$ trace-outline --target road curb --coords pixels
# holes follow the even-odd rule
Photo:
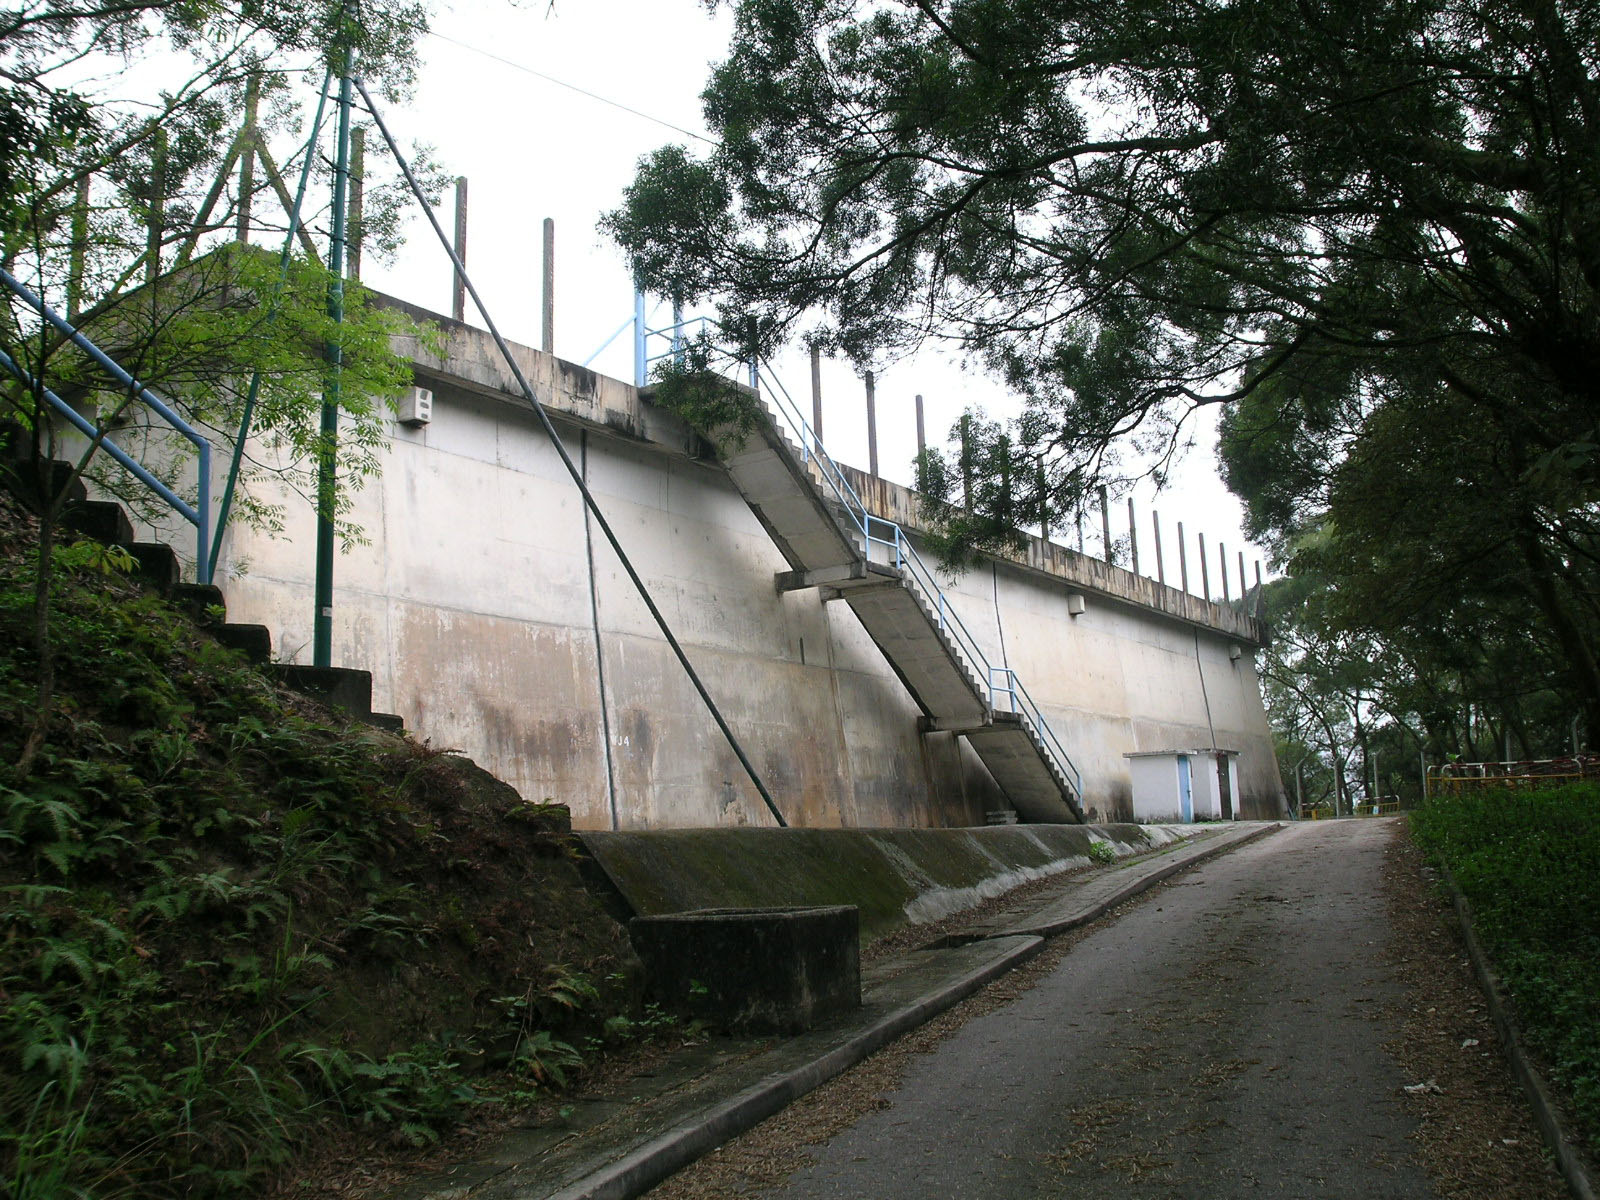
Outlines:
[[[736,1135],[745,1132],[820,1085],[836,1077],[896,1039],[937,1016],[1032,957],[1045,947],[1043,937],[1020,938],[1020,945],[913,1002],[894,1011],[845,1042],[801,1067],[777,1073],[686,1121],[575,1184],[549,1196],[548,1200],[630,1200]]]
[[[1019,946],[893,1012],[830,1051],[797,1068],[775,1074],[684,1122],[559,1192],[544,1194],[547,1200],[631,1200],[730,1139],[746,1131],[910,1031],[921,1026],[1042,951],[1048,937],[1094,922],[1116,907],[1174,875],[1282,829],[1282,822],[1269,824],[1242,837],[1221,839],[1191,856],[1173,861],[1039,933],[1030,930],[994,931],[977,940],[1026,939]]]
[[[1491,964],[1474,930],[1470,904],[1443,863],[1439,867],[1448,888],[1469,959],[1512,1068],[1528,1097],[1537,1123],[1562,1175],[1576,1200],[1597,1200],[1596,1188],[1576,1141],[1568,1131],[1550,1089],[1528,1056],[1512,1017],[1503,984]]]

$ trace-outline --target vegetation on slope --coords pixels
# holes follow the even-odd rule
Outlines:
[[[637,968],[622,930],[598,909],[577,876],[563,807],[529,803],[466,760],[359,726],[280,690],[165,604],[105,569],[105,552],[81,545],[57,555],[53,632],[62,661],[51,738],[24,777],[14,766],[37,699],[27,632],[32,585],[25,521],[8,507],[0,520],[0,797],[0,1190],[17,1197],[247,1194],[317,1144],[364,1128],[418,1145],[434,1139],[482,1102],[526,1099],[579,1062],[573,1045],[618,1029],[637,989]]]
[[[1594,818],[1600,806],[1600,787],[1576,785],[1535,792],[1497,791],[1437,798],[1411,817],[1415,839],[1448,869],[1473,907],[1475,928],[1511,994],[1519,1024],[1532,1048],[1544,1059],[1571,1102],[1575,1117],[1591,1149],[1600,1149],[1600,826]]]

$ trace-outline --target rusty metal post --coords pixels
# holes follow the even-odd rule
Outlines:
[[[456,178],[455,193],[455,226],[454,247],[457,258],[465,265],[467,258],[468,184],[466,176]],[[465,321],[465,289],[464,278],[452,268],[452,317],[458,321]]]
[[[1185,594],[1189,594],[1189,581],[1184,526],[1182,522],[1177,522],[1177,536],[1179,555],[1180,581],[1180,588]]]
[[[541,349],[548,354],[554,354],[554,337],[555,227],[553,219],[548,217],[543,220],[542,230],[543,242],[541,308]]]
[[[364,176],[365,134],[364,129],[358,127],[351,131],[351,142],[349,176],[349,207],[347,243],[348,278],[360,280],[362,264],[362,250],[364,235]]]
[[[236,242],[249,243],[254,189],[254,169],[256,157],[255,143],[260,81],[258,73],[252,72],[246,81],[244,129],[241,134],[239,193],[236,224]]]
[[[873,371],[866,371],[865,376],[865,389],[869,468],[869,474],[875,478],[879,476],[875,398],[875,379]]]
[[[146,261],[146,282],[153,283],[160,274],[161,249],[164,235],[168,137],[166,128],[158,128],[154,134],[151,185],[152,191],[147,236]]]
[[[960,461],[963,485],[963,504],[966,511],[970,513],[972,508],[973,469],[970,436],[971,415],[965,412],[960,420]]]
[[[1098,494],[1101,517],[1103,541],[1103,559],[1109,566],[1114,560],[1109,519],[1108,496],[1106,485],[1101,485],[1098,490]]]
[[[812,414],[813,418],[812,431],[820,448],[823,441],[823,421],[820,352],[814,345],[810,350],[812,400]]]
[[[1202,598],[1209,602],[1211,600],[1209,584],[1209,576],[1204,536],[1203,532],[1197,534],[1199,550],[1199,556],[1202,578]]]
[[[1219,569],[1224,603],[1228,603],[1231,598],[1229,593],[1228,568],[1225,545],[1219,541],[1218,545],[1219,559]]]
[[[72,211],[67,288],[67,313],[69,320],[75,323],[82,310],[89,230],[90,175],[86,174],[77,183]]]
[[[1132,572],[1137,575],[1140,570],[1135,507],[1134,499],[1130,496],[1127,502],[1129,522],[1130,538],[1131,568]]]
[[[1037,465],[1037,484],[1039,491],[1039,510],[1041,530],[1041,539],[1046,542],[1050,542],[1050,494],[1047,473],[1042,456]]]
[[[1159,513],[1156,509],[1152,511],[1153,537],[1156,561],[1157,579],[1160,584],[1165,584],[1163,551],[1160,528]]]

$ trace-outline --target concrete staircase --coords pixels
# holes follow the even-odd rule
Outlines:
[[[797,445],[764,403],[754,433],[721,457],[734,483],[793,569],[777,576],[780,591],[817,587],[828,600],[841,600],[851,608],[924,714],[925,729],[955,731],[967,739],[1024,820],[1069,824],[1083,821],[1075,769],[1011,670],[991,667],[899,526],[867,514],[848,482],[796,413],[789,415],[805,444]]]
[[[126,549],[135,561],[134,576],[183,611],[224,645],[240,651],[286,687],[347,711],[350,716],[368,725],[399,733],[405,726],[401,717],[371,709],[371,672],[346,668],[324,668],[271,662],[271,636],[267,626],[227,621],[225,595],[216,585],[183,582],[178,555],[166,543],[137,541],[127,511],[117,502],[90,499],[81,479],[66,485],[73,465],[55,460],[47,464],[43,484],[53,496],[67,485],[67,502],[60,521],[64,532]],[[34,471],[23,469],[23,461],[12,450],[22,432],[14,426],[0,425],[0,483],[36,512],[40,505],[41,482]]]

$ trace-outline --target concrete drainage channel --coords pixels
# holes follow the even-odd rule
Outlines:
[[[517,1130],[479,1162],[458,1165],[396,1193],[407,1200],[625,1200],[638,1195],[966,998],[1042,951],[1048,938],[1092,922],[1107,912],[1177,873],[1282,828],[1277,822],[1155,832],[1141,847],[1132,827],[1120,827],[1122,856],[1157,848],[1110,869],[1063,880],[1060,891],[933,946],[907,952],[862,968],[861,1005],[818,1020],[811,1028],[772,1045],[754,1038],[704,1050],[614,1099],[600,1099],[584,1128]],[[832,835],[905,834],[979,835],[979,842],[996,831],[800,831],[779,832],[828,835],[836,852],[844,843]],[[780,871],[767,871],[757,890],[780,894],[779,906],[808,903],[791,895]],[[1093,840],[1104,831],[1071,827],[1077,834]],[[862,930],[880,922],[861,909]],[[1051,835],[1061,827],[1033,827],[1033,834]],[[748,897],[724,908],[751,908]],[[766,831],[698,831],[728,835]],[[1005,876],[1003,861],[989,867]]]

